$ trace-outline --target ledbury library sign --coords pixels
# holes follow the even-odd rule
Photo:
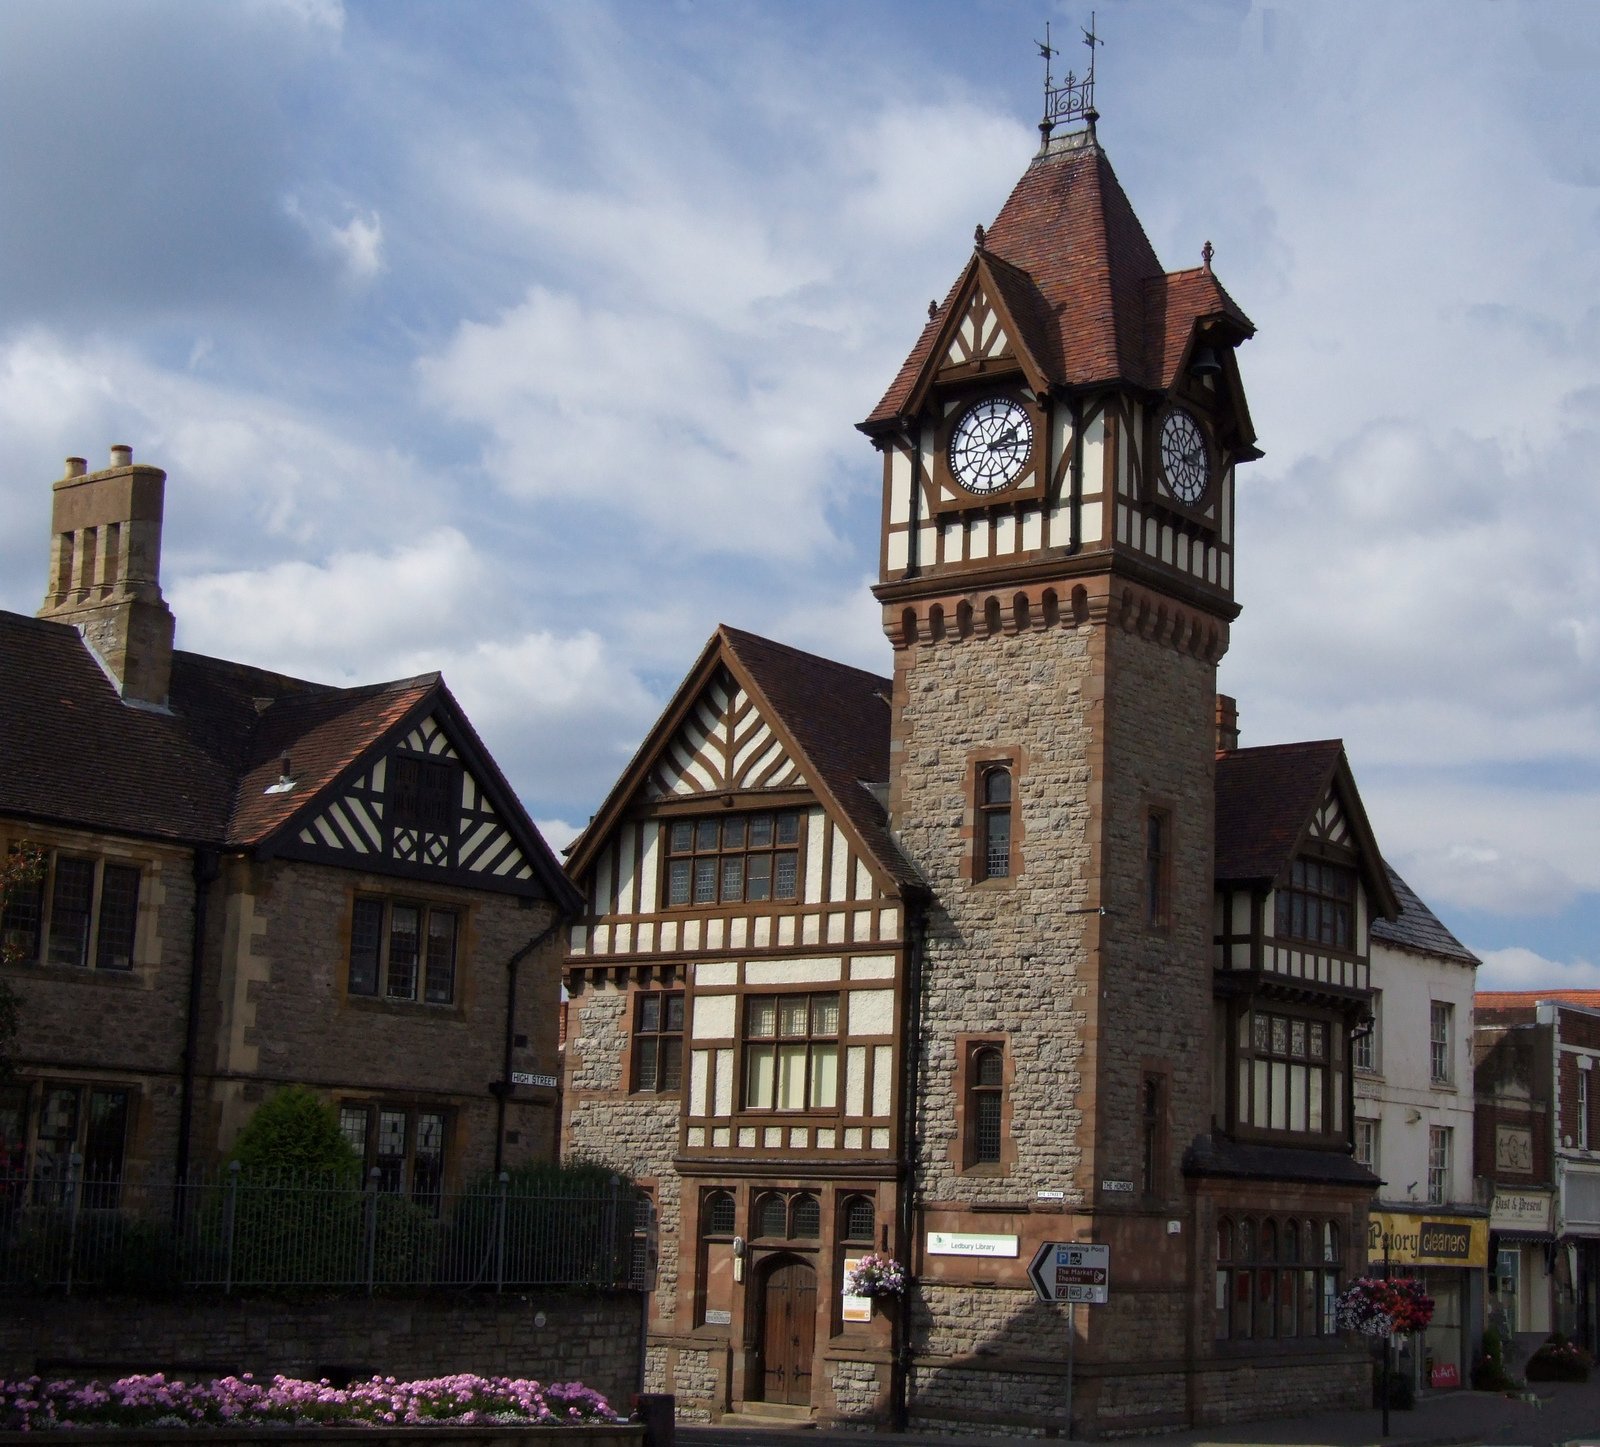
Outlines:
[[[1373,1210],[1369,1217],[1368,1240],[1368,1260],[1375,1263],[1386,1260],[1392,1265],[1446,1266],[1462,1268],[1487,1266],[1489,1226],[1487,1218]]]

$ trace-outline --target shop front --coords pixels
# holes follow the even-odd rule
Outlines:
[[[1368,1237],[1369,1272],[1379,1275],[1417,1277],[1434,1301],[1433,1321],[1420,1340],[1401,1343],[1400,1364],[1417,1388],[1454,1388],[1468,1384],[1472,1356],[1480,1345],[1490,1226],[1486,1215],[1377,1208],[1370,1213]]]
[[[1543,1340],[1552,1330],[1557,1257],[1553,1227],[1553,1194],[1548,1191],[1496,1191],[1491,1209],[1490,1224],[1493,1270],[1490,1277],[1486,1321],[1499,1329],[1513,1359],[1519,1337],[1525,1347]]]

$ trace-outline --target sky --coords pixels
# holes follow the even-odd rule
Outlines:
[[[113,442],[169,472],[162,580],[184,648],[339,684],[441,670],[550,841],[560,847],[593,812],[718,622],[886,673],[892,664],[874,599],[880,464],[854,424],[867,415],[1037,146],[1043,24],[1077,71],[1088,8],[1034,0],[655,1],[17,0],[0,10],[0,607],[32,614],[43,596],[51,483],[70,454],[104,467]],[[1385,856],[1483,962],[1479,988],[1600,987],[1600,312],[1600,6],[1584,3],[1324,3],[1099,0],[1098,134],[1164,265],[1193,266],[1210,239],[1218,275],[1260,329],[1239,357],[1264,457],[1239,474],[1236,621],[1218,687],[1237,696],[1245,745],[1341,736]]]

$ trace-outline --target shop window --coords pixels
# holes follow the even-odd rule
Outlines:
[[[667,827],[666,905],[671,908],[798,898],[800,813],[791,810],[672,820]]]
[[[127,972],[133,965],[141,872],[136,866],[97,858],[47,851],[40,874],[8,891],[0,929],[9,956],[16,961]]]
[[[351,995],[378,996],[395,1001],[416,1001],[420,997],[425,1004],[452,1004],[454,995],[459,914],[454,910],[360,895],[354,899],[347,988]]]
[[[633,1090],[646,1093],[671,1093],[681,1089],[684,1018],[685,1005],[683,992],[648,992],[637,995],[635,1007],[634,1068]]]
[[[346,1102],[339,1107],[340,1128],[345,1138],[359,1156],[366,1171],[378,1170],[378,1189],[390,1194],[409,1194],[414,1201],[437,1212],[442,1194],[448,1121],[444,1112],[370,1103]]]
[[[745,1006],[745,1082],[744,1103],[745,1109],[786,1111],[833,1110],[837,1108],[838,1066],[839,995],[832,993],[750,997]]]

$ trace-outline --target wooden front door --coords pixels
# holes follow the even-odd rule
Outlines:
[[[816,1300],[816,1280],[814,1268],[806,1261],[789,1257],[779,1259],[766,1273],[763,1292],[760,1351],[762,1366],[762,1397],[767,1402],[809,1406],[811,1399],[811,1374],[815,1332]]]

